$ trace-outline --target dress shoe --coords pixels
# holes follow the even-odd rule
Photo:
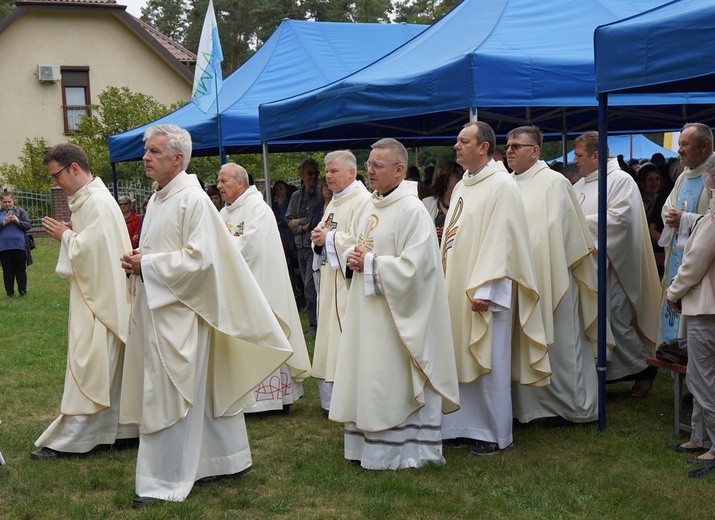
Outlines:
[[[167,501],[158,498],[152,497],[145,497],[137,496],[132,500],[131,507],[134,508],[140,508],[151,504],[165,502]]]
[[[200,485],[204,485],[212,483],[217,482],[238,478],[246,474],[251,470],[251,465],[249,467],[243,470],[236,473],[231,474],[217,475],[207,476],[199,479],[195,481],[195,484]]]
[[[462,437],[456,437],[458,438],[447,439],[443,439],[442,443],[444,447],[455,448],[467,448],[476,444],[477,441],[473,439]]]
[[[702,478],[709,472],[715,468],[715,460],[709,462],[707,466],[694,470],[688,471],[688,476],[691,478]]]
[[[488,442],[484,441],[477,441],[475,444],[469,447],[469,452],[473,454],[482,456],[491,455],[498,453],[501,451],[497,443]]]
[[[709,459],[701,458],[697,456],[695,456],[687,459],[685,460],[689,463],[700,464],[708,464],[715,461],[715,459]]]
[[[678,453],[699,453],[705,451],[705,448],[695,447],[691,448],[685,447],[680,444],[674,444],[669,446],[669,449],[674,451]]]
[[[86,455],[85,453],[74,453],[58,451],[47,447],[43,447],[43,448],[30,452],[30,460],[49,460],[61,458],[77,458],[82,457]]]
[[[649,393],[653,385],[654,377],[649,379],[636,380],[632,388],[631,393],[631,397],[638,398],[645,398]]]

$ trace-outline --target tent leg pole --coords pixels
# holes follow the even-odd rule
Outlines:
[[[607,282],[607,177],[605,173],[607,170],[608,150],[607,139],[608,135],[607,120],[608,101],[607,94],[601,92],[598,96],[599,102],[598,112],[599,150],[598,205],[598,341],[598,360],[597,367],[599,388],[598,392],[599,412],[598,427],[599,431],[604,431],[606,427],[606,370]]]
[[[118,200],[118,179],[116,169],[116,163],[112,161],[111,166],[112,175],[113,189],[113,193],[115,200]]]
[[[270,173],[269,169],[268,154],[267,142],[262,140],[262,152],[264,172],[265,186],[265,191],[266,201],[270,206],[272,201],[271,194]]]
[[[564,158],[563,162],[565,167],[569,163],[568,158],[568,152],[567,148],[568,136],[567,120],[565,110],[562,117],[562,157]]]

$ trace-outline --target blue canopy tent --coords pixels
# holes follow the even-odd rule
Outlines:
[[[678,157],[678,154],[655,143],[641,134],[635,134],[633,135],[614,135],[608,136],[609,155],[614,157],[622,154],[625,160],[633,158],[638,159],[650,159],[656,153],[661,153],[666,159]],[[574,153],[572,149],[567,155],[567,159],[569,163],[573,162]],[[556,161],[563,161],[563,156],[549,160],[549,162]]]
[[[409,24],[379,24],[316,22],[284,20],[275,32],[251,58],[225,79],[218,100],[222,132],[222,145],[228,153],[261,152],[261,140],[258,121],[258,104],[294,95],[332,82],[368,65],[422,32],[428,26]],[[205,115],[193,103],[189,103],[153,123],[109,137],[110,159],[112,163],[140,159],[144,153],[142,135],[150,125],[168,123],[175,124],[190,131],[193,143],[193,155],[219,155],[216,108],[215,102]],[[292,150],[291,142],[287,140],[279,150]]]
[[[429,140],[451,144],[463,124],[472,119],[487,121],[500,136],[517,125],[536,124],[548,135],[566,135],[596,128],[598,117],[604,115],[598,108],[594,75],[593,32],[596,27],[639,14],[667,3],[663,0],[596,0],[535,2],[531,0],[466,0],[417,37],[368,67],[331,84],[291,98],[260,105],[261,138],[272,143],[282,139],[331,140],[364,140],[367,136],[399,138],[404,144],[415,144]],[[675,93],[628,93],[618,97],[610,118],[611,131],[625,133],[647,129],[657,131],[679,129],[685,121],[712,118],[715,111],[710,95]],[[599,428],[605,428],[605,356],[599,368],[600,394]],[[631,60],[631,56],[623,52],[621,61]],[[606,294],[605,284],[600,287],[602,296]],[[605,275],[605,262],[599,271]],[[605,327],[600,336],[605,339]]]
[[[429,140],[451,144],[462,125],[471,117],[489,122],[500,136],[519,124],[536,124],[548,135],[579,133],[596,127],[597,107],[593,69],[593,32],[596,26],[634,15],[663,4],[666,0],[596,0],[535,2],[531,0],[466,0],[414,39],[368,67],[330,85],[284,100],[264,104],[259,108],[262,138],[272,143],[282,139],[326,140],[395,137],[409,145]],[[614,113],[611,129],[624,133],[642,129],[667,130],[680,127],[684,119],[702,119],[715,110],[710,104],[683,114],[683,109],[670,103],[693,103],[693,96],[626,95],[618,100],[619,111]]]
[[[607,156],[604,146],[609,124],[609,93],[613,102],[631,95],[668,93],[697,104],[706,98],[715,103],[715,40],[711,37],[715,22],[715,4],[710,0],[679,0],[630,18],[596,28],[594,35],[594,54],[596,85],[599,103],[600,170],[605,172]],[[599,184],[599,273],[606,273],[606,176],[600,176]],[[601,339],[605,337],[605,285],[605,275],[599,275],[599,331]],[[691,117],[691,121],[703,122],[712,127],[712,115],[701,118]],[[606,350],[605,340],[599,343],[599,363]]]

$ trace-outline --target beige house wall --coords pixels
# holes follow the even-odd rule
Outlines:
[[[150,95],[166,105],[179,100],[187,101],[191,94],[191,82],[170,65],[158,52],[136,34],[120,19],[109,12],[94,13],[54,10],[28,12],[0,34],[0,91],[3,97],[0,106],[0,162],[16,163],[27,138],[42,137],[51,145],[65,141],[61,83],[39,82],[37,75],[37,65],[88,66],[92,104],[98,103],[98,96],[107,86],[128,87],[131,91]]]

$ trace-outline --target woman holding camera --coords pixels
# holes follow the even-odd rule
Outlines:
[[[27,261],[26,248],[26,232],[32,227],[28,214],[19,207],[14,206],[14,194],[5,188],[0,196],[0,262],[2,267],[5,290],[8,297],[15,297],[14,285],[16,280],[19,295],[24,298],[27,288],[26,265]]]

